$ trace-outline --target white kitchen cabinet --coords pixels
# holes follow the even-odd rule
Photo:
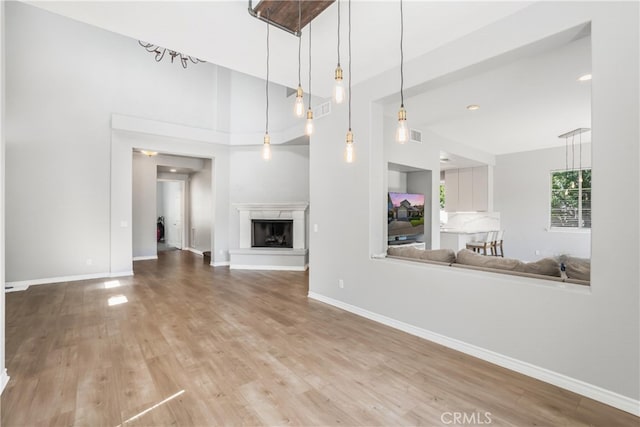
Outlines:
[[[480,167],[445,170],[445,211],[450,212],[487,211],[489,207],[488,198],[489,191],[488,166],[482,166]]]

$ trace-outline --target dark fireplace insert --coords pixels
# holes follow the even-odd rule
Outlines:
[[[293,231],[293,220],[252,220],[252,247],[268,247],[289,248],[293,248],[293,241],[292,237]]]

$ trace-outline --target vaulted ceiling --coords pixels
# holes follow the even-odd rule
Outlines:
[[[536,52],[536,56],[525,57],[442,84],[427,84],[418,91],[409,89],[406,102],[410,124],[489,153],[496,154],[528,150],[560,144],[557,135],[577,127],[590,127],[590,83],[581,85],[575,82],[578,73],[590,71],[590,43],[582,42],[556,51]],[[202,2],[162,1],[158,2],[62,1],[29,2],[39,7],[132,38],[132,43],[142,40],[182,52],[221,66],[260,78],[265,78],[266,24],[249,13],[249,5],[261,10],[268,6],[283,12],[282,23],[297,28],[297,2],[232,0]],[[532,2],[470,2],[404,1],[405,62],[415,58],[528,7]],[[351,3],[353,71],[353,85],[400,65],[400,14],[399,1],[355,1]],[[337,46],[337,12],[341,11],[340,58],[343,69],[347,66],[348,0],[303,2],[304,13],[320,13],[312,22],[313,93],[329,98],[338,57]],[[271,80],[284,86],[296,87],[298,83],[298,37],[274,27],[271,32]],[[303,23],[302,52],[303,87],[306,78],[308,55],[308,29]],[[385,111],[387,115],[396,115],[397,104],[394,97]],[[481,105],[480,111],[470,112],[463,107],[474,102]]]
[[[132,42],[142,40],[185,53],[228,68],[261,78],[265,78],[265,23],[248,14],[248,0],[196,2],[176,1],[130,1],[122,2],[100,1],[38,1],[29,3],[50,11],[133,38]],[[530,2],[494,2],[404,1],[405,29],[405,59],[409,60],[472,32],[528,6]],[[352,30],[353,82],[355,84],[399,65],[400,10],[398,1],[355,1],[351,2]],[[348,1],[342,0],[331,5],[312,22],[313,84],[314,94],[326,97],[330,96],[334,69],[337,62],[337,10],[341,9],[341,61],[344,67],[347,61],[347,45]],[[290,87],[296,87],[298,82],[297,66],[298,38],[284,31],[274,29],[271,33],[271,77],[274,82]],[[308,28],[303,30],[303,70],[307,69]]]

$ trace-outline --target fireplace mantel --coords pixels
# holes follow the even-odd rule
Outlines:
[[[309,205],[309,202],[285,202],[281,203],[234,203],[232,204],[239,212],[246,211],[306,211]]]
[[[307,211],[309,206],[309,202],[282,202],[280,203],[234,203],[233,206],[239,211],[239,249],[230,250],[231,260],[230,267],[237,269],[266,269],[303,270],[307,268],[308,257],[307,240]],[[265,252],[264,248],[252,248],[252,220],[281,220],[286,219],[293,221],[293,248],[268,248]]]

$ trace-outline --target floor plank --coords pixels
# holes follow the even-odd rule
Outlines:
[[[160,252],[158,260],[135,262],[135,277],[44,285],[6,295],[6,358],[11,380],[3,394],[0,405],[2,426],[70,425],[85,426],[184,426],[255,425],[355,426],[444,425],[443,414],[454,411],[480,416],[489,412],[492,426],[638,426],[639,418],[597,402],[309,299],[307,273],[239,271],[209,267],[199,256],[185,251]],[[109,306],[114,297],[126,297],[125,303]]]

